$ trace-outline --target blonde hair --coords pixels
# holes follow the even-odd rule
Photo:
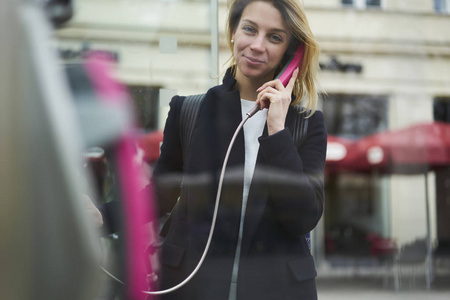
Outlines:
[[[291,31],[293,38],[289,47],[292,48],[300,43],[304,44],[304,52],[301,70],[298,75],[293,90],[295,99],[291,105],[298,105],[303,98],[307,98],[306,110],[311,110],[311,116],[317,108],[318,99],[317,84],[317,76],[319,69],[319,64],[318,60],[320,49],[318,44],[311,30],[304,10],[299,0],[228,0],[228,4],[229,12],[226,26],[228,46],[233,54],[233,45],[231,41],[232,34],[236,29],[246,6],[255,1],[261,1],[269,3],[279,10],[284,20],[286,20],[287,25]],[[288,49],[278,68],[280,70],[293,50]],[[235,60],[232,54],[229,60],[230,67],[235,71]]]

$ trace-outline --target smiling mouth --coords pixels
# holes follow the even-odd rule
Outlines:
[[[244,56],[247,60],[249,62],[253,64],[260,64],[264,63],[264,61],[254,58],[247,56],[244,55]]]

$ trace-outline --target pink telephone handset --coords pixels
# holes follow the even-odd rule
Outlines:
[[[285,87],[288,83],[294,71],[298,66],[300,70],[304,52],[304,46],[301,42],[300,44],[296,50],[295,54],[293,56],[286,65],[276,78],[276,79],[280,79],[280,80]]]

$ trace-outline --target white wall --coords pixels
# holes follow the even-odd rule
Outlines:
[[[422,239],[426,237],[427,231],[426,203],[425,184],[425,175],[410,175],[400,176],[392,176],[391,185],[392,233],[392,237],[396,239],[399,245],[414,241],[416,239]],[[435,197],[434,176],[431,172],[428,176],[429,199],[428,200],[430,212],[431,235],[432,241],[436,239],[436,214]]]
[[[385,6],[386,10],[401,11],[415,12],[428,13],[433,13],[434,11],[434,1],[432,0],[406,0],[408,1],[402,0],[385,0]]]

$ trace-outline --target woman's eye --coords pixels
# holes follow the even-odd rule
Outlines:
[[[273,41],[278,42],[282,42],[283,40],[281,36],[277,35],[272,35],[271,38]]]
[[[249,26],[245,26],[244,25],[243,30],[247,32],[254,33],[255,32],[254,28],[253,28]]]

